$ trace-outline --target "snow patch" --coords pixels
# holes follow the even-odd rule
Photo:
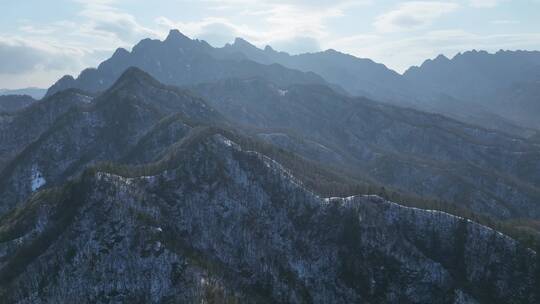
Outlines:
[[[233,146],[232,140],[231,142],[230,140],[225,138],[223,141],[224,144],[230,147]]]
[[[31,187],[32,191],[35,191],[42,187],[44,184],[45,186],[46,181],[42,174],[37,167],[37,166],[33,165],[31,171]]]
[[[92,102],[92,98],[89,96],[84,95],[80,94],[76,94],[76,95],[82,102],[86,103],[90,103]]]

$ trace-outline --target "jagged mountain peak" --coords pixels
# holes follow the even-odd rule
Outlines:
[[[275,52],[275,51],[270,45],[266,45],[264,49],[264,51],[269,52]]]
[[[100,64],[97,69],[86,69],[76,79],[70,78],[64,78],[58,81],[48,90],[47,95],[72,87],[80,88],[92,92],[102,92],[109,88],[128,67],[135,66],[147,72],[161,82],[166,84],[180,86],[207,82],[236,77],[243,78],[258,76],[270,79],[281,84],[302,83],[325,83],[324,79],[313,73],[302,72],[281,66],[260,64],[255,61],[248,60],[237,51],[223,50],[226,48],[215,48],[202,40],[193,40],[176,30],[172,30],[164,41],[148,39],[142,40],[129,52],[120,49],[110,58]],[[262,51],[253,46],[253,50]]]
[[[169,33],[164,41],[184,41],[188,40],[191,41],[192,39],[182,33],[177,29],[171,29],[169,32]]]
[[[256,46],[255,46],[248,41],[240,37],[236,37],[233,43],[234,46],[243,47],[255,47],[256,49]]]
[[[59,81],[73,81],[75,80],[73,76],[71,75],[63,75],[65,76],[61,77]]]
[[[433,60],[438,61],[446,61],[451,60],[448,57],[443,54],[440,54]]]
[[[193,39],[185,35],[176,29],[171,29],[166,39],[161,42],[157,41],[157,44],[161,43],[161,48],[168,49],[172,51],[172,48],[183,49],[190,49],[196,52],[205,53],[211,52],[212,48],[207,42],[203,40]],[[159,46],[154,47],[159,49]]]
[[[123,57],[128,56],[130,52],[124,48],[117,48],[113,54],[112,57]]]

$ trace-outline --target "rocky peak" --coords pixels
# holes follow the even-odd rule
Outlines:
[[[202,45],[198,40],[194,40],[186,36],[178,30],[176,29],[172,29],[169,33],[165,40],[164,39],[163,44],[164,46],[175,47],[193,47],[202,46]]]
[[[255,49],[253,48],[258,49],[258,48],[246,40],[242,38],[238,37],[236,37],[234,41],[233,46],[238,48]]]
[[[189,41],[193,41],[188,37],[186,36],[177,29],[171,29],[169,32],[169,33],[165,40],[167,42],[180,41],[184,41],[188,40]]]
[[[113,53],[112,57],[121,58],[125,58],[123,57],[129,56],[130,53],[124,48],[117,48],[115,52]]]

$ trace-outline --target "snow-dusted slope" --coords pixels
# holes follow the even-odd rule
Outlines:
[[[535,303],[539,281],[536,254],[507,237],[487,228],[447,214],[403,207],[374,196],[323,199],[308,191],[276,162],[255,152],[245,151],[222,135],[203,134],[177,147],[177,153],[156,165],[146,167],[143,177],[124,169],[96,170],[87,171],[80,180],[59,190],[40,192],[27,203],[28,207],[9,214],[0,226],[0,291],[2,298],[10,303],[87,302],[96,303],[123,302],[162,303],[166,302],[287,303]]]
[[[60,116],[45,130],[0,172],[0,214],[4,213],[17,204],[23,202],[30,194],[43,186],[60,185],[70,178],[82,172],[88,165],[101,161],[123,161],[124,156],[136,161],[136,154],[146,153],[139,158],[150,159],[149,153],[155,153],[182,138],[191,129],[190,124],[204,122],[218,124],[223,121],[220,115],[203,101],[187,92],[162,85],[140,70],[134,68],[126,71],[113,87],[97,97],[87,106],[73,108]],[[44,112],[54,111],[45,105],[38,105],[45,108]],[[76,104],[77,97],[68,94],[65,98],[72,98]]]

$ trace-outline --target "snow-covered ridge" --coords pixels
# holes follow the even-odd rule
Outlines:
[[[475,230],[480,234],[489,235],[496,235],[497,238],[502,238],[506,242],[512,246],[516,246],[517,242],[510,237],[502,233],[491,228],[461,217],[446,212],[405,206],[398,203],[386,200],[379,196],[375,195],[358,195],[346,197],[337,197],[323,198],[306,188],[304,184],[294,176],[292,172],[273,159],[257,151],[243,150],[241,146],[221,134],[216,134],[212,136],[214,143],[220,144],[224,148],[248,154],[254,156],[265,164],[265,165],[272,173],[277,175],[289,182],[295,190],[303,191],[309,194],[314,200],[319,202],[323,205],[335,204],[337,203],[347,208],[361,208],[370,204],[378,204],[384,207],[384,218],[390,223],[395,223],[407,217],[413,216],[419,219],[425,219],[425,221],[433,221],[433,219],[442,219],[449,225],[454,225],[459,222],[464,221],[470,225],[470,229]],[[118,185],[126,191],[133,187],[137,181],[144,179],[151,184],[156,181],[159,174],[148,176],[125,177],[111,173],[103,172],[97,172],[96,178]]]
[[[497,287],[496,302],[506,303],[515,297],[514,290],[523,288],[518,303],[525,303],[536,281],[531,275],[534,270],[534,255],[517,246],[514,241],[457,217],[441,212],[405,207],[373,195],[338,198],[322,198],[305,189],[292,173],[273,159],[254,151],[246,151],[223,135],[211,135],[180,158],[181,162],[150,176],[126,177],[99,171],[80,180],[90,186],[80,211],[58,239],[53,239],[44,253],[27,265],[8,290],[8,296],[14,299],[29,298],[28,293],[38,294],[32,279],[42,280],[59,268],[59,279],[47,281],[50,302],[57,302],[68,297],[94,299],[113,290],[119,301],[125,302],[135,289],[151,296],[147,302],[158,302],[172,295],[187,302],[207,302],[205,297],[218,286],[225,289],[227,295],[239,294],[241,303],[258,302],[241,291],[255,291],[253,284],[272,284],[273,288],[265,296],[273,303],[353,303],[357,302],[398,303],[400,298],[413,303],[441,303],[443,298],[458,303],[484,303],[481,293],[475,287],[483,288],[485,282]],[[456,284],[454,260],[464,260],[461,271],[466,279],[465,287]],[[8,260],[20,242],[27,244],[30,240],[20,239],[3,248]],[[349,287],[360,281],[366,282],[371,291],[363,292]],[[230,281],[232,277],[239,285],[238,289],[219,283]],[[517,260],[522,258],[530,267],[521,267]],[[198,255],[194,261],[192,251]]]

